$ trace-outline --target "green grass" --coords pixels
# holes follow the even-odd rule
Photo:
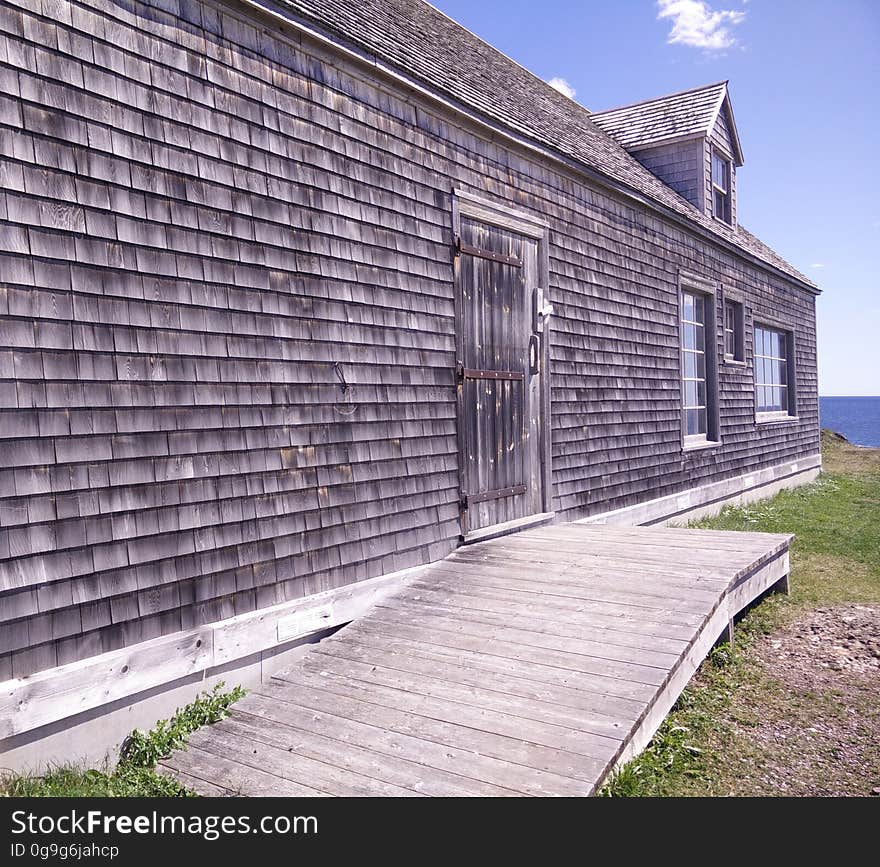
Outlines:
[[[194,794],[169,777],[156,773],[156,763],[184,745],[189,735],[201,727],[228,717],[230,705],[245,694],[240,686],[224,693],[220,682],[210,691],[199,695],[192,703],[177,711],[169,720],[161,720],[148,732],[136,730],[127,738],[116,766],[99,769],[87,769],[71,765],[56,766],[41,776],[8,774],[0,778],[0,794],[15,797],[188,797]]]
[[[757,640],[773,633],[811,609],[848,603],[880,604],[880,450],[855,448],[829,432],[823,432],[824,474],[812,484],[745,507],[727,507],[716,517],[696,522],[691,526],[714,529],[759,531],[797,534],[792,547],[791,596],[771,595],[750,610],[738,624],[734,649],[724,644],[710,654],[645,751],[616,772],[600,793],[605,796],[680,796],[750,792],[743,741],[736,733],[758,724],[764,709],[783,707],[793,700],[754,660],[753,653]],[[799,711],[809,719],[809,706]]]

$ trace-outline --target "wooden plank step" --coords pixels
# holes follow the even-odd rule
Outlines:
[[[435,599],[441,603],[468,609],[480,609],[496,611],[502,614],[527,611],[537,619],[583,625],[585,629],[605,627],[630,634],[637,638],[643,635],[648,640],[656,636],[686,641],[692,637],[693,625],[671,623],[656,619],[645,619],[646,615],[642,612],[633,613],[631,609],[617,605],[612,611],[604,610],[600,611],[594,603],[580,603],[562,599],[542,598],[540,609],[533,605],[525,609],[518,601],[510,599],[510,594],[495,588],[466,587],[454,583],[445,586],[437,582],[437,586],[406,588],[407,597],[417,601],[424,600],[429,603]],[[691,618],[694,625],[700,621],[700,616],[696,615]]]
[[[462,569],[454,570],[444,568],[431,571],[431,582],[421,578],[411,585],[419,588],[434,586],[439,583],[443,586],[449,586],[459,582],[468,587],[494,587],[519,595],[527,605],[541,604],[542,598],[559,599],[568,599],[607,605],[611,604],[627,608],[672,615],[676,613],[702,616],[712,607],[711,603],[717,599],[690,600],[683,598],[666,598],[659,596],[647,596],[629,591],[622,587],[616,588],[569,585],[544,584],[525,579],[489,574],[482,567],[478,576],[473,575],[473,570]]]
[[[395,599],[410,605],[414,611],[424,610],[472,619],[478,622],[529,629],[550,634],[575,638],[587,637],[611,644],[633,647],[654,649],[677,654],[687,645],[691,630],[682,626],[679,637],[651,634],[650,627],[662,627],[656,631],[671,631],[662,629],[663,625],[642,620],[632,621],[612,620],[613,625],[609,625],[609,620],[587,612],[547,611],[545,606],[524,612],[523,608],[501,599],[457,593],[436,592],[418,588],[395,594]],[[628,622],[633,623],[627,631],[626,627]]]
[[[312,663],[283,674],[284,680],[312,677],[312,684],[325,684],[325,689],[347,692],[360,686],[361,695],[382,706],[436,721],[466,726],[493,735],[498,735],[569,755],[581,767],[597,767],[616,750],[619,742],[611,738],[589,735],[558,725],[546,723],[483,707],[476,708],[466,704],[422,695],[380,683],[363,681],[329,669],[325,666]]]
[[[373,692],[368,685],[331,677],[318,677],[299,669],[292,669],[275,676],[261,687],[260,693],[279,701],[288,700],[299,705],[377,726],[395,732],[496,759],[508,765],[525,780],[531,780],[542,795],[553,791],[569,795],[586,794],[603,766],[601,761],[532,743],[516,735],[505,735],[475,727],[463,721],[450,722],[376,702],[384,697]]]
[[[216,747],[212,738],[205,738],[202,745],[190,741],[185,750],[177,751],[161,763],[162,767],[175,771],[180,770],[198,780],[209,782],[209,788],[198,787],[197,791],[208,793],[210,787],[219,782],[230,796],[274,796],[293,797],[328,796],[328,792],[306,785],[288,780],[270,773],[259,767],[253,767],[239,763],[231,756]],[[219,722],[208,730],[212,735],[217,734],[222,742],[222,731],[217,729]]]
[[[563,572],[585,583],[596,577],[616,577],[624,585],[642,581],[667,583],[684,587],[708,587],[714,590],[722,590],[730,584],[729,570],[707,566],[697,567],[672,562],[663,564],[631,562],[610,564],[604,560],[598,561],[579,554],[540,554],[530,551],[483,551],[465,555],[456,555],[445,560],[443,564],[494,565],[505,565],[538,574],[552,572]]]
[[[456,562],[447,562],[416,580],[414,586],[431,586],[430,577],[436,574],[456,574],[471,577],[474,573],[474,566],[478,565],[481,576],[504,577],[532,582],[539,589],[546,589],[541,585],[550,585],[550,589],[582,590],[587,586],[592,591],[602,588],[625,592],[635,598],[641,596],[681,600],[715,601],[728,583],[711,585],[711,579],[692,582],[691,587],[666,575],[650,575],[633,571],[626,576],[597,566],[573,564],[565,567],[550,565],[546,567],[528,560],[481,560],[478,564]]]
[[[365,641],[363,635],[356,639],[339,635],[334,642],[325,644],[324,653],[342,658],[393,669],[428,679],[466,686],[478,690],[478,696],[485,690],[500,693],[509,698],[525,699],[532,703],[540,715],[543,704],[549,704],[555,708],[575,709],[587,724],[587,730],[615,735],[621,722],[634,721],[640,713],[641,703],[615,700],[603,694],[533,681],[498,670],[491,672],[484,668],[471,668],[459,658],[457,662],[436,656],[429,658],[413,653],[411,647],[392,641],[382,643],[373,636]],[[598,721],[598,728],[592,728],[591,717]]]
[[[588,696],[598,696],[608,708],[619,708],[618,712],[625,716],[631,715],[636,708],[643,707],[644,701],[642,697],[652,694],[653,687],[632,683],[630,691],[639,693],[639,697],[613,695],[608,692],[609,678],[565,670],[528,661],[522,661],[473,651],[445,648],[414,638],[397,635],[390,639],[380,627],[368,628],[365,624],[363,629],[354,635],[345,634],[345,638],[364,646],[378,645],[396,649],[408,655],[464,667],[476,674],[505,674],[527,683],[556,685],[583,693]]]
[[[446,630],[483,637],[486,642],[505,641],[518,643],[523,647],[544,648],[624,664],[665,670],[674,663],[680,654],[666,652],[655,647],[641,648],[607,643],[595,640],[587,632],[578,638],[501,623],[491,624],[477,619],[430,609],[430,606],[415,607],[409,600],[402,602],[389,601],[375,607],[373,614],[376,622],[417,625],[421,624],[430,629]],[[608,671],[616,676],[626,677],[631,673],[631,668],[615,666]]]
[[[663,672],[652,668],[627,669],[629,675],[641,675],[643,670],[648,673],[641,679],[628,679],[620,676],[620,669],[605,660],[537,648],[524,648],[515,643],[496,641],[490,643],[481,638],[448,631],[428,630],[423,627],[397,623],[392,632],[387,625],[371,618],[369,623],[356,622],[345,628],[359,635],[361,630],[373,633],[378,632],[392,638],[408,638],[422,641],[450,650],[466,650],[500,659],[518,660],[526,664],[547,666],[557,670],[579,675],[588,675],[596,685],[601,677],[602,690],[619,697],[643,698],[650,695],[663,678]]]
[[[425,704],[448,719],[454,719],[457,712],[487,714],[499,724],[521,724],[525,727],[533,726],[537,736],[583,755],[602,757],[614,749],[624,735],[613,730],[610,722],[595,715],[579,715],[564,708],[554,708],[546,703],[530,702],[495,691],[474,689],[466,685],[415,677],[406,672],[321,653],[313,653],[303,663],[303,670],[323,676],[331,675],[359,681],[384,690],[392,690],[404,696],[400,701],[408,705],[414,698],[417,706]]]
[[[225,758],[248,771],[271,775],[294,784],[340,796],[350,797],[380,795],[400,797],[418,796],[415,791],[380,781],[324,761],[314,759],[307,755],[293,752],[269,742],[265,736],[233,715],[209,727],[200,729],[191,736],[190,742],[192,746]],[[287,795],[280,791],[271,794]],[[261,779],[260,785],[269,784]]]
[[[516,795],[515,791],[454,775],[436,767],[427,775],[425,765],[405,759],[388,751],[380,752],[337,736],[345,732],[344,720],[327,718],[305,710],[287,706],[283,721],[266,713],[253,713],[273,702],[262,696],[256,696],[226,721],[225,730],[231,733],[238,731],[241,737],[275,747],[293,755],[306,756],[371,781],[366,784],[366,792],[374,794],[397,794],[395,790],[400,787],[422,796],[459,797],[467,795],[506,796]],[[375,731],[369,742],[375,746]],[[325,723],[316,732],[317,722]]]
[[[324,693],[324,706],[333,706],[337,712],[317,710],[312,706],[322,702],[309,687],[296,690],[286,690],[282,699],[270,689],[268,695],[262,692],[251,692],[235,713],[273,721],[304,731],[319,731],[331,737],[340,757],[352,758],[348,748],[361,749],[390,761],[399,760],[413,767],[417,787],[432,795],[451,794],[485,795],[544,794],[544,790],[539,787],[533,790],[527,785],[523,787],[511,771],[509,764],[470,749],[460,749],[449,745],[351,718],[351,706],[342,700],[332,700],[332,693]]]

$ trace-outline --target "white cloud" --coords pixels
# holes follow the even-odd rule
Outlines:
[[[820,269],[825,267],[825,265],[826,264],[817,262],[818,263],[812,263],[809,267],[816,269]]]
[[[574,99],[576,92],[575,88],[566,80],[561,77],[554,77],[548,81],[550,86],[570,99]]]
[[[658,20],[669,19],[673,23],[666,41],[670,44],[679,44],[711,51],[721,51],[736,45],[737,41],[730,28],[742,22],[746,15],[745,11],[727,10],[714,11],[704,0],[657,0],[658,12]]]

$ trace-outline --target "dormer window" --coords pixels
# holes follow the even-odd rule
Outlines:
[[[713,201],[713,215],[718,219],[730,224],[732,220],[731,209],[731,186],[730,182],[731,172],[730,161],[716,150],[712,151],[712,179]]]
[[[736,199],[736,170],[743,165],[743,155],[726,82],[717,83],[591,114],[591,120],[620,144],[646,168],[703,214],[729,226],[734,226],[738,209]]]

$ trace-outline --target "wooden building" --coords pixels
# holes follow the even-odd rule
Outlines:
[[[819,467],[814,284],[741,226],[735,181],[743,158],[726,82],[594,115],[419,0],[2,0],[0,8],[0,734],[10,754],[143,696],[268,659],[307,633],[343,622],[405,570],[443,558],[464,541],[540,521],[659,523],[812,479]]]

